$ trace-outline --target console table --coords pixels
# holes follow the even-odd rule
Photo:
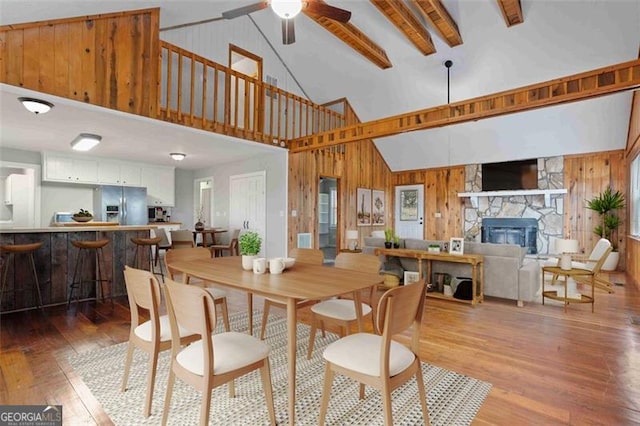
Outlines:
[[[483,301],[483,284],[484,280],[483,271],[483,266],[484,256],[477,254],[464,254],[460,255],[443,252],[438,253],[421,250],[375,248],[375,255],[381,255],[414,258],[418,260],[418,273],[422,278],[422,260],[427,260],[427,280],[430,284],[431,278],[432,260],[459,263],[465,263],[471,265],[472,294],[473,294],[472,300],[466,300],[454,298],[437,292],[426,292],[427,297],[437,298],[455,301],[474,305]]]

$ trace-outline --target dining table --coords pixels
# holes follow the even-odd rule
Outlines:
[[[253,334],[252,298],[254,294],[278,300],[286,305],[287,333],[288,385],[288,416],[290,425],[295,425],[296,365],[296,304],[303,300],[320,300],[342,295],[352,294],[355,306],[359,331],[363,328],[360,292],[382,283],[383,277],[376,273],[348,270],[327,266],[298,263],[279,274],[254,274],[252,270],[243,270],[240,255],[202,260],[189,260],[173,262],[172,268],[182,273],[183,283],[193,277],[219,285],[246,292],[249,314],[248,333]]]
[[[211,243],[212,246],[216,244],[216,234],[223,233],[227,232],[227,229],[219,228],[206,228],[202,229],[192,230],[193,234],[194,242],[197,242],[197,234],[202,234],[202,247],[208,247],[207,242],[207,235],[210,235]]]

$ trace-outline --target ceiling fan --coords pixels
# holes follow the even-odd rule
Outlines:
[[[252,13],[266,8],[270,6],[275,13],[282,19],[282,34],[283,44],[287,45],[295,42],[294,17],[302,11],[307,14],[322,16],[337,21],[345,23],[349,21],[351,15],[350,11],[331,6],[325,3],[321,0],[272,0],[261,2],[227,11],[222,13],[223,19],[232,19]]]

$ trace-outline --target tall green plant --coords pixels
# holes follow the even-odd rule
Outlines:
[[[596,211],[601,217],[601,223],[594,228],[594,233],[611,241],[614,248],[617,248],[616,239],[616,235],[617,229],[620,224],[620,219],[613,211],[624,208],[625,204],[625,199],[624,194],[619,191],[614,192],[609,185],[606,190],[592,199],[587,201],[586,207],[591,210]]]

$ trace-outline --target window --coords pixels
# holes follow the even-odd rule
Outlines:
[[[630,233],[635,236],[640,236],[640,154],[635,157],[631,164],[630,171],[630,223]]]

